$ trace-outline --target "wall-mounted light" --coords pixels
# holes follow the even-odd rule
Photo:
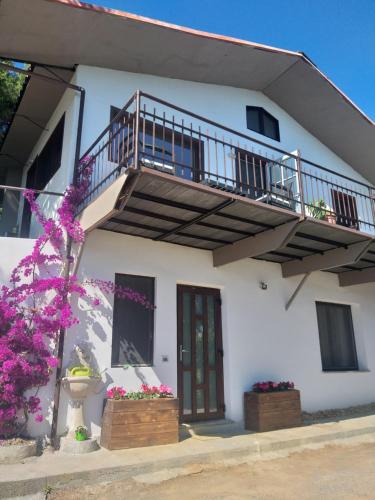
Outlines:
[[[266,282],[262,281],[260,281],[259,284],[259,288],[262,290],[267,290],[268,288],[268,284]]]

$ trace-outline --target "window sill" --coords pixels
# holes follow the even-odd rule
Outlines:
[[[125,370],[129,368],[141,368],[148,367],[152,368],[155,366],[152,364],[130,364],[125,366],[120,364],[118,365],[111,365],[111,368],[120,368]]]
[[[369,373],[372,371],[368,369],[350,370],[350,369],[348,370],[322,370],[322,373],[327,374],[334,374],[351,373]]]

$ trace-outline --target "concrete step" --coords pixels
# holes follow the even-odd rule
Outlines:
[[[180,438],[186,438],[190,437],[198,439],[211,438],[224,438],[244,434],[248,434],[249,432],[244,430],[243,424],[227,419],[222,419],[218,420],[213,420],[190,423],[184,423],[180,425]]]

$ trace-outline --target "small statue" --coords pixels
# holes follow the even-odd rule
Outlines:
[[[91,365],[91,355],[90,355],[86,345],[82,344],[76,344],[72,350],[69,364],[66,370],[66,376],[80,376],[84,375],[89,376],[93,375],[93,369]]]
[[[77,344],[74,348],[75,353],[78,358],[80,365],[89,368],[90,366],[91,356],[87,351],[83,345]]]

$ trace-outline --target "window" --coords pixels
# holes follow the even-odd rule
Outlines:
[[[27,187],[39,190],[43,190],[48,183],[58,170],[61,164],[63,142],[65,115],[64,114],[49,138],[41,152],[35,159],[27,174]]]
[[[112,355],[112,366],[122,366],[125,364],[136,366],[151,366],[153,362],[154,313],[154,309],[148,309],[140,304],[127,300],[115,297],[114,303],[113,322]],[[154,304],[154,278],[124,274],[116,274],[115,279],[116,285],[120,285],[131,289],[146,296],[149,302]]]
[[[247,106],[246,109],[247,124],[247,128],[258,133],[275,140],[280,142],[279,121],[261,107]]]
[[[40,154],[37,155],[27,173],[26,182],[26,187],[32,189],[43,190],[58,170],[61,164],[64,132],[65,116],[64,113],[59,122],[51,134]],[[22,217],[21,228],[21,237],[28,237],[30,232],[31,212],[29,204],[25,203]]]
[[[141,113],[139,136],[139,151],[141,163],[145,166],[174,174],[185,179],[198,181],[202,179],[204,174],[204,151],[203,142],[195,137],[187,127],[187,134],[173,128],[167,127],[164,121],[156,115],[151,119],[146,119]],[[127,119],[129,122],[129,128],[132,128],[132,121],[128,120],[129,114],[125,114],[112,124],[109,160],[118,163],[124,163],[123,155],[132,150],[132,130],[128,135]],[[110,117],[112,121],[121,109],[111,106]],[[120,130],[122,126],[124,131]]]
[[[358,213],[357,208],[356,201],[355,197],[346,193],[332,189],[333,209],[336,215],[336,222],[337,224],[359,230]]]
[[[322,365],[323,371],[335,371],[358,370],[358,365],[351,312],[351,307],[348,305],[335,304],[322,302],[316,302]]]

